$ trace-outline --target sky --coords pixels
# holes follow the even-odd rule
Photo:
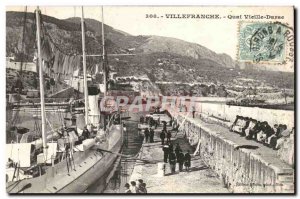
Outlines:
[[[284,19],[275,20],[286,23],[293,24],[293,7],[230,7],[222,6],[224,7],[182,6],[173,7],[163,6],[104,6],[104,22],[108,25],[133,35],[154,35],[172,37],[199,44],[208,48],[218,53],[225,53],[229,55],[234,59],[237,59],[238,33],[240,19],[229,19],[230,16],[238,16],[246,14],[253,15],[261,14],[276,15],[283,15]],[[56,7],[52,6],[42,6],[40,8],[43,14],[55,17],[61,19],[72,17],[81,17],[81,7],[77,6]],[[222,19],[167,19],[165,14],[219,14]],[[84,18],[92,18],[101,21],[101,6],[84,6]],[[24,11],[25,7],[11,6],[6,8],[7,11]],[[146,18],[146,14],[155,14],[161,18]],[[35,7],[28,7],[29,12],[34,11]],[[274,20],[263,19],[258,21],[266,22]],[[162,19],[160,16],[164,16]]]

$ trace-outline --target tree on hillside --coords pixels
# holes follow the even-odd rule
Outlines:
[[[225,86],[223,84],[219,86],[217,90],[217,95],[220,97],[227,97],[228,93],[226,90]]]
[[[216,91],[215,85],[213,84],[212,83],[209,87],[209,94],[210,94],[214,95]]]

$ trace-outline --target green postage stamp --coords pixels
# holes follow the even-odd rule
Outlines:
[[[293,29],[288,26],[288,25],[277,22],[270,23],[270,22],[265,23],[263,22],[239,22],[238,49],[238,60],[240,61],[256,63],[269,64],[285,64],[288,62],[292,62],[294,56],[293,52],[294,48],[293,44],[294,42],[294,38]]]

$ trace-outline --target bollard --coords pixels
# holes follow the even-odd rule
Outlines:
[[[162,177],[165,176],[165,163],[163,162],[161,162],[157,164],[158,166],[157,175],[158,177]]]

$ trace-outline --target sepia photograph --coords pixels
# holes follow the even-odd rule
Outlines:
[[[5,189],[8,195],[56,194],[111,195],[145,195],[202,194],[223,195],[246,194],[296,195],[295,125],[296,109],[295,38],[295,6],[141,6],[100,5],[53,6],[11,5],[5,7],[5,95],[6,132],[5,137]]]

